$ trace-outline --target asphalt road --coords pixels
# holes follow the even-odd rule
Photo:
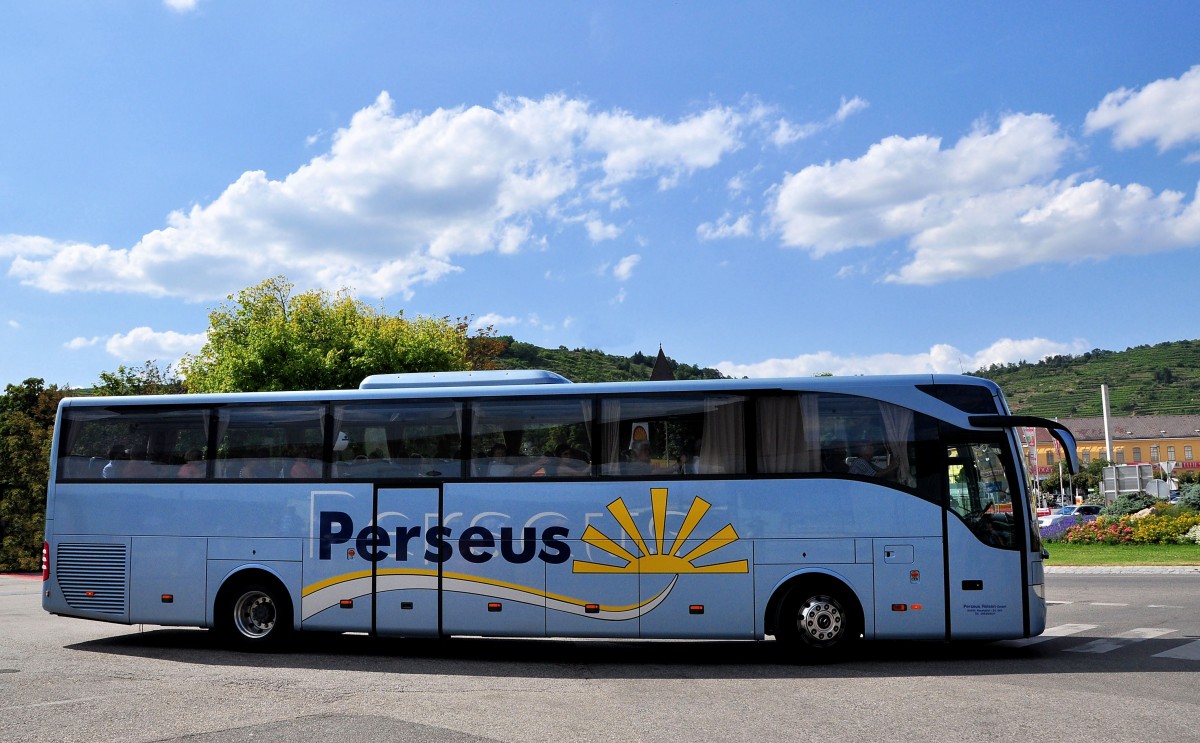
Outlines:
[[[256,740],[317,741],[661,741],[718,740],[959,741],[965,740],[1124,741],[1196,741],[1200,732],[1200,574],[1079,575],[1049,575],[1050,631],[1040,639],[981,644],[866,643],[848,660],[834,665],[801,665],[781,659],[774,643],[515,640],[382,641],[360,636],[308,637],[301,650],[279,655],[241,655],[217,648],[206,631],[123,626],[49,616],[40,610],[38,579],[0,576],[0,741],[187,741],[191,743]]]

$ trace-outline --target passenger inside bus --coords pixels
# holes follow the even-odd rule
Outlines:
[[[102,469],[101,477],[105,479],[120,479],[124,474],[124,469],[129,457],[124,445],[114,445],[110,447],[108,454],[108,461]]]
[[[203,455],[199,449],[190,449],[185,454],[185,463],[181,465],[177,473],[179,478],[201,478],[205,477],[205,464]]]
[[[874,444],[864,441],[858,445],[853,455],[846,458],[847,472],[851,474],[872,477],[892,477],[898,468],[898,464],[894,463],[883,466],[875,464],[876,453]]]

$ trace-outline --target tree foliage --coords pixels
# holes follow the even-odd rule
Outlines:
[[[147,360],[144,367],[127,367],[120,365],[115,372],[102,372],[99,376],[101,381],[92,389],[96,395],[113,396],[176,394],[184,391],[183,382],[172,373],[169,364],[160,370],[155,360]]]
[[[40,550],[43,537],[49,457],[58,402],[67,392],[54,386],[47,387],[41,378],[29,378],[19,385],[8,385],[0,401],[0,526],[0,570],[37,570],[40,566]]]
[[[206,344],[198,354],[185,356],[178,365],[189,392],[344,389],[357,387],[363,378],[372,374],[461,370],[488,367],[491,358],[502,349],[491,343],[491,328],[486,328],[473,338],[468,336],[468,321],[421,316],[409,319],[402,312],[391,314],[355,299],[346,288],[333,295],[319,289],[294,294],[294,286],[283,277],[274,277],[229,297],[227,302],[210,313]]]
[[[1076,492],[1085,494],[1093,490],[1098,490],[1103,480],[1103,468],[1113,466],[1111,462],[1101,459],[1095,459],[1082,468],[1080,472],[1072,476],[1067,473],[1064,466],[1063,475],[1070,478],[1069,482]],[[1042,490],[1053,493],[1061,493],[1064,488],[1063,484],[1060,480],[1058,471],[1054,471],[1049,476],[1042,480],[1041,485]]]
[[[501,368],[516,369],[542,369],[558,373],[576,382],[649,381],[657,355],[647,355],[639,351],[628,357],[610,355],[598,350],[579,348],[571,350],[561,346],[557,349],[542,348],[535,345],[514,340],[511,336],[501,336],[497,339],[505,343],[496,361]],[[668,358],[668,362],[676,379],[680,380],[697,379],[718,379],[724,376],[717,370],[679,362]]]

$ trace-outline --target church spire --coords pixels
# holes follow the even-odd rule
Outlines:
[[[650,377],[650,381],[674,381],[675,377],[668,361],[664,354],[661,344]]]

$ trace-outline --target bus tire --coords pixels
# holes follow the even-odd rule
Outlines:
[[[832,580],[804,581],[792,587],[780,603],[774,626],[777,640],[801,652],[810,659],[827,659],[839,657],[859,639],[862,630],[858,604],[851,592],[840,582]]]
[[[276,650],[284,645],[292,630],[292,607],[286,590],[277,581],[256,577],[238,581],[227,586],[221,591],[216,606],[215,622],[217,630],[226,644],[233,649],[255,651]]]

